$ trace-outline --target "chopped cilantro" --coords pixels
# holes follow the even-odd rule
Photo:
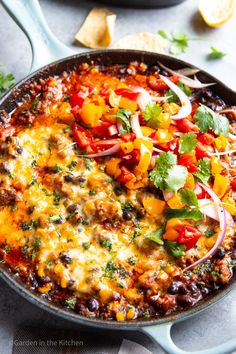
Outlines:
[[[37,161],[34,159],[31,164],[32,168],[35,168],[37,165]]]
[[[164,232],[165,228],[166,227],[162,227],[158,229],[157,230],[146,235],[146,239],[147,238],[152,241],[158,244],[159,245],[163,245],[164,243],[162,236]]]
[[[57,193],[58,192],[54,190],[53,193],[54,201],[54,205],[59,205],[59,203],[62,197]]]
[[[88,225],[90,223],[86,220],[83,220],[82,223],[82,225]]]
[[[123,205],[122,210],[125,211],[134,211],[134,207],[129,203],[127,202]]]
[[[37,181],[37,177],[36,176],[32,176],[32,177],[28,185],[29,187],[33,186],[36,182]]]
[[[23,222],[22,223],[21,228],[23,231],[32,230],[34,228],[36,228],[37,224],[34,220],[31,219],[29,223]]]
[[[187,188],[185,188],[180,191],[181,202],[182,201],[185,205],[190,206],[194,206],[198,208],[199,206],[197,197],[194,191]]]
[[[106,239],[104,240],[100,240],[100,242],[99,242],[102,247],[107,248],[110,252],[112,248],[112,243],[110,239]]]
[[[135,258],[134,257],[130,257],[129,256],[128,261],[129,264],[134,266],[136,262]]]
[[[177,165],[177,156],[171,152],[165,152],[160,154],[160,156],[156,159],[156,163],[154,168],[149,175],[151,180],[154,184],[156,188],[160,188],[162,190],[176,191],[180,188],[184,186],[188,174],[187,169],[183,166]]]
[[[9,245],[5,245],[4,249],[5,253],[9,253],[11,250],[11,246]]]
[[[86,169],[90,171],[92,167],[91,163],[91,159],[89,158],[84,158],[85,165]]]
[[[182,155],[182,153],[191,152],[193,151],[197,144],[197,139],[195,134],[191,132],[184,134],[180,136],[180,144],[179,151]]]
[[[168,253],[172,255],[173,257],[177,258],[185,255],[185,250],[186,248],[184,244],[180,244],[176,242],[169,241],[165,241],[165,247]]]
[[[171,33],[167,32],[163,30],[159,30],[158,33],[159,36],[163,39],[164,39],[166,45],[164,45],[169,47],[168,49],[170,54],[176,54],[174,55],[180,54],[186,52],[187,47],[188,49],[189,41],[190,39],[188,35],[181,31],[174,31]]]
[[[195,221],[201,220],[202,218],[202,213],[197,209],[183,209],[185,208],[177,209],[169,209],[171,208],[167,209],[166,218],[166,220],[173,219],[171,218],[188,219],[192,219]]]
[[[65,301],[65,305],[71,309],[74,309],[76,305],[76,301],[77,301],[76,297],[69,297],[71,298],[67,298]]]
[[[83,242],[82,245],[83,249],[86,250],[90,248],[91,244],[90,242]]]
[[[173,90],[169,89],[166,93],[165,96],[168,97],[167,100],[167,102],[170,102],[179,103],[179,98],[175,93]],[[182,83],[183,82],[178,82],[176,85],[188,96],[190,96],[192,92],[190,88]]]
[[[204,133],[210,131],[208,130],[213,130],[216,135],[222,135],[227,136],[229,131],[229,121],[225,116],[221,115],[218,113],[216,113],[208,107],[202,104],[201,104],[199,108],[197,110],[193,118],[196,121],[200,131]]]
[[[111,260],[107,262],[104,272],[104,276],[109,277],[107,278],[113,279],[114,277],[114,273],[119,270],[119,266],[113,261]]]
[[[208,181],[211,175],[210,164],[210,160],[206,158],[199,160],[197,163],[198,168],[200,168],[200,171],[198,172],[193,173],[195,177],[203,183],[206,184]]]
[[[77,162],[76,161],[72,161],[68,166],[69,170],[72,171],[73,171],[76,166],[77,166]]]
[[[39,238],[35,238],[34,243],[33,249],[36,251],[40,251],[39,250],[41,246],[41,239]]]
[[[212,237],[215,233],[214,229],[212,229],[208,228],[205,232],[204,235],[208,238]]]
[[[160,116],[162,111],[162,107],[155,103],[149,103],[145,108],[145,109],[142,114],[143,119],[147,122],[147,124],[149,127],[157,129],[160,125]]]
[[[69,101],[70,97],[70,95],[69,94],[65,94],[63,97],[63,101]]]
[[[122,121],[123,125],[121,129],[120,130],[120,134],[130,133],[129,132],[131,131],[131,127],[129,119],[131,115],[131,111],[128,109],[122,108],[118,109],[118,110],[116,115],[118,119]]]
[[[48,218],[49,222],[55,223],[59,223],[62,219],[63,218],[59,215],[53,215]]]
[[[208,59],[213,60],[211,59],[215,60],[213,59],[220,59],[222,58],[227,54],[225,53],[221,51],[220,51],[214,47],[212,46],[210,47],[211,51],[208,55]]]
[[[213,277],[219,277],[220,275],[221,274],[217,271],[212,271],[211,274]]]
[[[90,190],[89,191],[89,195],[91,196],[95,196],[96,195],[96,191],[92,189]]]
[[[50,196],[51,195],[50,192],[48,192],[46,188],[42,188],[43,193],[44,192],[46,196]]]
[[[34,110],[38,104],[39,102],[39,97],[36,97],[33,101],[30,108],[32,109],[30,110]]]

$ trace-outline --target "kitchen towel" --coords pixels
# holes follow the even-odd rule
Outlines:
[[[119,337],[98,334],[90,332],[80,331],[79,332],[73,331],[65,331],[60,329],[56,329],[35,327],[21,327],[16,332],[13,341],[13,349],[12,354],[128,354],[132,353],[139,354],[152,354],[149,350],[145,349],[142,345]]]

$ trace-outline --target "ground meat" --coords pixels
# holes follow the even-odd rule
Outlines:
[[[10,165],[8,163],[4,162],[3,162],[1,163],[0,164],[0,173],[3,174],[7,174],[11,173]]]
[[[7,189],[1,189],[0,192],[0,206],[8,206],[13,205],[17,202],[21,200],[20,196],[17,193],[14,189],[9,190]]]
[[[6,141],[2,142],[0,145],[0,155],[12,158],[15,158],[22,153],[22,149],[17,138],[13,136],[14,137],[8,137]]]

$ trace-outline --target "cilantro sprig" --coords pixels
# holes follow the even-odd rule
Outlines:
[[[162,111],[162,107],[155,103],[149,103],[145,108],[145,109],[142,114],[143,119],[146,121],[148,126],[152,128],[157,129],[160,125],[160,118]]]
[[[222,135],[227,136],[229,131],[229,121],[226,117],[216,113],[208,107],[202,104],[201,104],[199,108],[197,110],[193,118],[196,121],[200,131],[204,133],[210,131],[208,130],[213,130],[216,135]]]
[[[150,233],[146,235],[146,238],[155,243],[159,245],[163,245],[164,243],[164,242],[162,237],[165,230],[165,229],[164,225],[163,227],[157,229],[157,230]]]
[[[15,79],[12,73],[5,74],[3,71],[0,71],[0,95],[2,94],[13,86],[15,82]]]
[[[197,144],[197,139],[195,134],[191,132],[181,135],[180,140],[180,144],[179,151],[182,155],[182,153],[191,152],[193,151]]]
[[[210,47],[211,51],[208,55],[208,59],[211,60],[219,59],[223,58],[226,54],[225,52],[220,51],[214,47],[212,46]]]
[[[189,206],[193,206],[197,208],[199,207],[199,205],[197,197],[195,192],[194,191],[187,188],[183,188],[180,192],[181,201],[186,205]]]
[[[160,156],[156,159],[156,163],[154,168],[149,175],[151,180],[154,184],[156,188],[160,188],[162,190],[176,191],[184,186],[188,173],[187,169],[183,166],[177,165],[177,156],[171,152],[165,152],[160,154]]]
[[[164,44],[169,47],[168,48],[170,54],[176,54],[174,55],[180,54],[186,52],[187,49],[189,45],[189,36],[185,33],[181,31],[176,30],[171,33],[163,30],[158,30],[158,35],[164,40]]]
[[[205,159],[201,159],[197,162],[197,166],[200,170],[199,172],[195,172],[194,175],[197,179],[201,181],[202,183],[207,184],[208,181],[211,175],[210,162],[211,161],[207,158],[203,158]]]
[[[120,135],[121,134],[129,133],[131,130],[131,125],[129,120],[131,115],[131,111],[128,109],[122,108],[118,109],[118,110],[116,115],[118,119],[122,121],[123,125],[120,131]]]

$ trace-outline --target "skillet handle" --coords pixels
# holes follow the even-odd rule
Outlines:
[[[54,35],[49,28],[39,5],[38,0],[0,0],[0,2],[12,18],[24,32],[28,38],[30,42],[32,50],[32,55],[31,72],[53,61],[75,54],[75,52],[60,42]]]
[[[176,346],[171,337],[171,328],[174,323],[170,321],[169,323],[160,325],[143,327],[141,331],[150,336],[155,342],[159,343],[162,348],[169,354],[228,354],[233,352],[236,348],[236,338],[235,338],[224,343],[209,349],[196,351],[186,351],[181,349]]]

